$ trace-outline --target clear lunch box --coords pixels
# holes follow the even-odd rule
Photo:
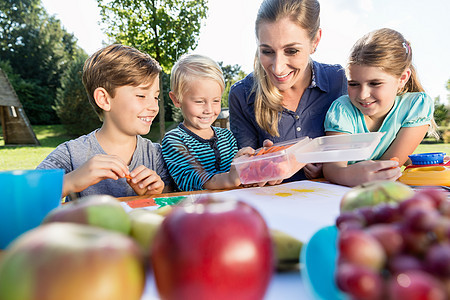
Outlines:
[[[369,158],[385,133],[377,132],[369,133],[336,135],[319,137],[314,139],[307,137],[275,144],[270,147],[263,147],[256,150],[254,155],[250,156],[245,155],[236,158],[232,163],[235,167],[239,175],[242,184],[248,184],[271,181],[289,178],[308,163],[319,163],[341,161],[353,161],[364,160]]]

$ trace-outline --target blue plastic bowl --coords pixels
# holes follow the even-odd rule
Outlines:
[[[339,290],[335,283],[335,275],[337,256],[337,241],[338,231],[335,226],[324,227],[316,232],[302,250],[300,259],[301,265],[301,273],[305,288],[310,296],[314,299],[339,300],[344,300],[349,299],[347,295]]]
[[[50,170],[32,170],[0,171],[0,178],[0,249],[5,249],[11,241],[23,233],[39,225],[48,212],[61,204],[62,187],[64,171],[61,169],[54,169]]]

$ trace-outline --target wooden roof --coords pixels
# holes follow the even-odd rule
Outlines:
[[[0,119],[2,127],[4,141],[5,145],[38,145],[40,144],[36,137],[31,125],[27,117],[18,97],[8,79],[7,75],[0,69]]]
[[[9,106],[22,107],[22,106],[18,98],[5,73],[0,68],[0,106]]]

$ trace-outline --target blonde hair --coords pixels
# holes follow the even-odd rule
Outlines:
[[[255,30],[257,38],[260,24],[267,22],[272,23],[284,18],[288,18],[303,29],[307,30],[309,38],[313,41],[316,37],[320,26],[320,3],[316,0],[264,0],[261,5],[258,12],[255,24]],[[253,90],[255,93],[255,115],[258,125],[270,134],[274,136],[279,136],[278,127],[279,117],[279,113],[283,110],[282,103],[283,98],[279,90],[272,84],[260,62],[258,51],[256,51],[254,63],[254,83]]]
[[[382,28],[368,33],[358,40],[352,48],[349,59],[348,66],[355,65],[363,65],[373,67],[377,67],[381,69],[385,72],[399,79],[403,73],[408,67],[411,71],[410,77],[402,89],[397,92],[397,96],[410,92],[425,92],[425,91],[419,80],[417,72],[412,62],[412,50],[410,42],[406,40],[402,34],[392,29],[386,28]],[[438,139],[440,138],[436,130],[437,126],[432,115],[431,121],[431,125],[429,129],[428,134]]]
[[[199,78],[206,78],[214,80],[220,85],[222,92],[224,91],[225,85],[222,69],[220,67],[215,61],[208,57],[196,54],[190,54],[188,55],[184,55],[176,62],[171,71],[170,87],[176,98],[181,102],[184,94],[186,93],[189,88],[189,83]]]
[[[380,68],[385,72],[395,77],[399,78],[408,67],[411,71],[411,75],[408,81],[402,89],[398,91],[398,95],[410,92],[425,92],[420,82],[415,68],[412,63],[412,49],[410,43],[404,38],[402,34],[392,29],[386,28],[382,28],[371,32],[360,38],[352,48],[349,59],[348,66],[355,65],[363,65]]]
[[[138,50],[132,47],[119,44],[114,44],[99,50],[86,60],[83,69],[82,81],[87,93],[89,101],[100,119],[103,120],[103,110],[96,104],[93,94],[98,87],[102,87],[114,98],[116,88],[129,85],[136,86],[147,83],[152,83],[162,70],[158,62],[149,55]]]

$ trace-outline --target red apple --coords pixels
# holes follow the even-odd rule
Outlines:
[[[85,225],[70,223],[52,223],[37,227],[16,239],[8,248],[0,264],[0,299],[17,300],[121,300],[125,299],[136,300],[141,298],[145,282],[145,274],[139,246],[129,237],[112,231]]]
[[[220,201],[211,199],[209,203],[203,199],[202,204],[195,204],[175,210],[164,220],[154,240],[151,258],[157,286],[160,296],[165,299],[262,299],[265,293],[274,268],[274,256],[269,231],[261,215],[249,205],[239,201]]]

